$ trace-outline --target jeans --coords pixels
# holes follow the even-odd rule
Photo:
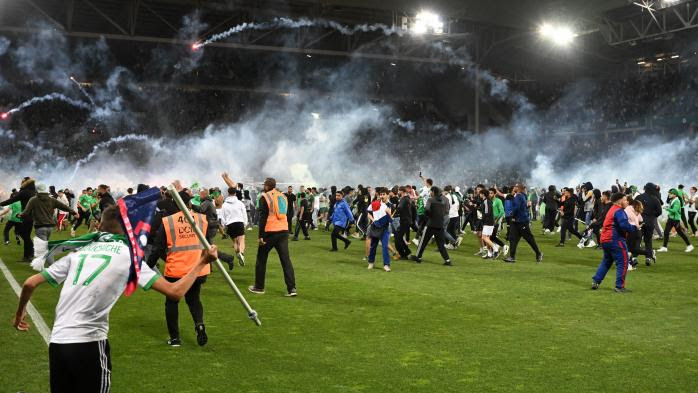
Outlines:
[[[46,241],[48,241],[52,232],[53,226],[49,227],[39,227],[35,228],[35,235],[40,239]]]
[[[384,266],[390,266],[390,257],[389,250],[390,232],[388,228],[385,228],[380,238],[370,237],[370,246],[368,260],[369,263],[374,263],[375,261],[376,253],[379,240],[382,246],[382,250],[383,262]]]

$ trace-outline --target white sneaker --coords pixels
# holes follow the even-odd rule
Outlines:
[[[595,246],[597,245],[594,240],[590,240],[586,247],[589,248],[597,247]]]
[[[374,267],[374,263],[368,263],[368,267],[367,268],[368,270],[372,270]]]
[[[391,270],[389,265],[385,265],[384,264],[383,269],[385,272],[390,272]]]
[[[70,232],[70,236],[73,237],[77,236],[76,235],[75,230],[71,228]]]
[[[254,228],[250,227],[246,229],[249,231],[253,229]]]
[[[503,247],[503,255],[508,255],[509,251],[509,245],[506,245],[506,243]]]
[[[580,249],[584,249],[584,242],[582,241],[580,241],[577,245],[578,248]]]
[[[636,269],[631,265],[629,263],[628,268],[627,270],[630,271],[632,271]]]
[[[686,253],[689,253],[693,251],[694,250],[694,246],[692,245],[688,245],[685,250]]]
[[[413,238],[415,239],[412,239],[412,243],[416,246],[420,245],[419,244],[419,240],[417,238]]]
[[[556,233],[560,233],[561,231],[561,227],[557,227]]]
[[[446,244],[445,247],[448,250],[454,250],[455,248],[454,246],[450,244]]]
[[[551,231],[547,228],[545,230],[545,234],[550,234]]]
[[[463,238],[462,236],[459,236],[456,241],[456,246],[459,247],[461,245]]]
[[[658,249],[657,252],[666,252],[669,250],[665,247],[662,247]]]

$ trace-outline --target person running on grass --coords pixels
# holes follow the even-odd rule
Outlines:
[[[444,227],[444,218],[449,208],[447,200],[442,197],[440,189],[433,185],[430,192],[430,196],[425,205],[425,214],[426,220],[422,234],[418,243],[417,255],[412,255],[411,259],[417,263],[421,263],[423,254],[431,238],[434,237],[439,251],[444,261],[444,266],[451,266],[452,264],[447,249],[445,248]]]
[[[50,387],[52,392],[110,392],[112,369],[108,336],[110,311],[126,288],[132,261],[118,210],[114,205],[103,211],[99,228],[100,232],[95,241],[60,259],[41,272],[30,277],[24,282],[17,309],[12,324],[19,331],[29,331],[30,325],[26,320],[27,306],[36,288],[47,282],[54,288],[63,283],[55,313],[55,317],[49,345],[49,363]],[[211,250],[203,253],[196,264],[179,280],[173,283],[167,281],[143,262],[137,284],[145,290],[152,289],[173,300],[181,299],[187,293],[201,271],[217,258],[217,248],[213,245]]]
[[[372,202],[369,206],[367,210],[368,219],[370,222],[367,236],[370,240],[370,246],[368,258],[368,270],[373,269],[379,240],[382,246],[383,266],[383,270],[387,272],[391,272],[390,263],[391,260],[389,248],[390,244],[390,232],[389,228],[391,220],[391,210],[388,204],[389,194],[387,188],[380,187],[376,190],[379,198]]]
[[[596,273],[592,279],[592,290],[597,290],[601,284],[611,266],[616,263],[616,279],[614,291],[617,293],[624,293],[628,291],[625,287],[625,280],[629,262],[628,251],[626,240],[627,235],[638,230],[636,227],[630,223],[624,209],[628,206],[628,202],[625,196],[621,193],[614,193],[611,197],[611,203],[613,204],[604,218],[601,236],[601,243],[604,255]]]
[[[248,213],[245,205],[239,198],[240,191],[231,187],[228,190],[228,194],[223,203],[220,216],[227,235],[229,236],[233,243],[239,265],[244,267],[245,263],[245,228],[248,222]],[[228,261],[229,270],[233,270],[233,260]]]
[[[512,218],[509,236],[510,246],[510,256],[503,260],[507,263],[515,263],[516,259],[516,253],[519,240],[522,236],[532,248],[536,255],[536,263],[542,262],[543,254],[540,250],[530,229],[530,220],[527,197],[525,193],[526,187],[522,184],[517,184],[513,190],[515,196],[512,202]]]
[[[482,241],[485,245],[487,249],[486,253],[483,253],[482,259],[495,259],[499,257],[499,246],[491,241],[490,238],[494,232],[495,221],[493,207],[493,202],[489,195],[489,190],[483,188],[479,190],[481,201],[480,210],[482,217]]]
[[[336,191],[334,196],[335,202],[332,209],[332,213],[329,219],[333,225],[333,230],[331,236],[331,241],[332,247],[329,251],[333,252],[337,252],[337,239],[342,240],[345,244],[344,248],[346,249],[350,246],[351,241],[342,235],[354,221],[353,215],[348,204],[344,199],[343,191]]]
[[[685,253],[692,252],[694,248],[688,239],[681,225],[681,216],[682,212],[681,193],[676,189],[671,189],[669,192],[669,204],[663,208],[667,209],[668,219],[665,225],[663,247],[657,250],[657,252],[667,252],[669,239],[672,229],[675,229],[677,234],[682,238],[686,245]]]

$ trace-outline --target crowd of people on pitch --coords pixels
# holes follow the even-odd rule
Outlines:
[[[627,244],[627,270],[636,269],[639,256],[644,256],[646,265],[656,262],[658,252],[667,252],[671,236],[678,236],[686,243],[686,253],[694,250],[688,237],[698,235],[696,228],[696,186],[684,191],[683,185],[670,189],[665,200],[657,184],[647,183],[641,193],[636,186],[617,183],[604,192],[587,182],[574,188],[568,187],[527,190],[523,184],[502,187],[479,185],[464,190],[452,185],[438,186],[420,175],[421,186],[414,185],[372,188],[367,186],[321,189],[301,186],[297,192],[291,185],[285,188],[287,230],[291,240],[298,241],[301,232],[305,240],[310,240],[310,230],[331,230],[331,252],[339,251],[338,241],[348,248],[354,238],[364,241],[365,260],[369,269],[373,269],[380,244],[384,271],[391,271],[391,260],[411,260],[421,264],[426,249],[433,240],[446,266],[454,263],[448,251],[459,248],[468,229],[477,236],[478,248],[475,254],[487,260],[501,259],[514,264],[521,237],[530,245],[539,263],[543,257],[529,223],[540,218],[543,235],[559,234],[558,247],[564,247],[573,236],[579,239],[578,247],[603,249],[604,224],[617,194],[623,196],[625,218],[637,229],[618,234]],[[26,177],[9,199],[1,203],[7,222],[4,229],[4,242],[8,246],[10,230],[14,228],[17,242],[24,243],[24,262],[33,259],[32,228],[40,239],[48,240],[52,231],[70,230],[72,237],[84,223],[89,232],[95,231],[101,211],[116,203],[107,185],[86,188],[78,195],[67,189],[57,190]],[[224,173],[223,179],[228,188],[224,194],[219,187],[205,188],[195,183],[190,188],[174,182],[188,198],[193,210],[204,215],[208,224],[207,238],[212,245],[217,233],[233,242],[235,255],[218,253],[232,271],[236,257],[241,266],[245,261],[245,231],[259,225],[261,203],[265,191],[234,182]],[[164,187],[146,254],[150,254],[156,247],[155,237],[163,218],[179,211]],[[158,256],[156,251],[148,261],[151,266],[156,265]],[[652,242],[662,238],[662,247],[655,249]],[[665,216],[667,220],[662,229],[658,218]],[[148,188],[144,185],[138,185],[136,193]],[[135,192],[129,187],[127,194]]]

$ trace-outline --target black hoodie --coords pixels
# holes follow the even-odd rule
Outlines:
[[[662,204],[661,200],[657,196],[657,188],[655,184],[651,183],[647,183],[644,188],[644,193],[638,196],[637,196],[636,200],[640,201],[643,205],[643,211],[642,215],[644,221],[648,221],[648,219],[657,217],[661,216],[662,212]]]
[[[26,208],[28,202],[32,197],[36,195],[35,181],[32,178],[22,182],[20,189],[17,194],[5,201],[0,204],[0,206],[7,206],[15,202],[20,201],[22,210]],[[31,218],[25,218],[25,220],[31,221]]]

